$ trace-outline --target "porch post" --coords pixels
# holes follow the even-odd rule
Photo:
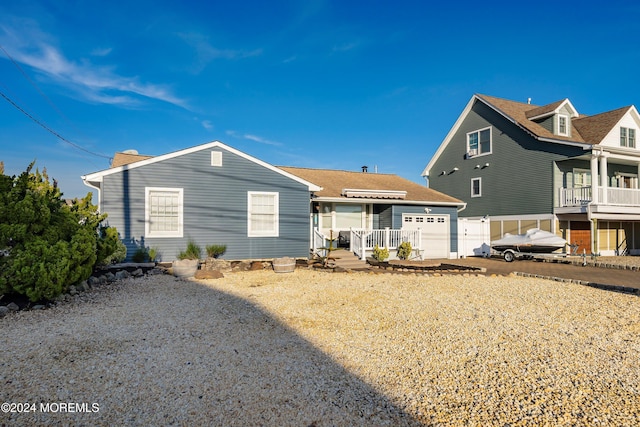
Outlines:
[[[606,204],[608,199],[607,194],[608,183],[607,162],[607,156],[605,153],[601,153],[600,158],[600,185],[602,189],[602,197],[600,201],[601,203]]]
[[[598,201],[598,183],[597,185],[598,179],[598,168],[597,161],[598,157],[597,153],[593,152],[592,151],[590,164],[591,176],[592,203],[597,203]]]
[[[389,249],[389,227],[385,227],[385,248]]]

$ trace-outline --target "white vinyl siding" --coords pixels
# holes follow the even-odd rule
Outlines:
[[[279,237],[279,193],[275,192],[248,192],[248,237]]]
[[[162,237],[182,237],[183,233],[183,189],[179,188],[169,188],[145,187],[145,233],[147,238]]]

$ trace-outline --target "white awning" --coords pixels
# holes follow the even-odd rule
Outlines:
[[[353,198],[362,198],[385,199],[405,199],[407,191],[395,190],[386,190],[364,189],[342,189],[342,195],[346,197]]]

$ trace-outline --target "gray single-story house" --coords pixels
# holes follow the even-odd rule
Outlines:
[[[226,259],[267,259],[286,256],[300,258],[309,256],[309,218],[311,194],[322,188],[306,180],[228,146],[218,141],[209,143],[154,157],[140,155],[134,151],[117,153],[109,169],[88,174],[82,177],[85,184],[97,190],[99,211],[108,214],[107,223],[118,230],[127,247],[129,259],[141,247],[156,248],[162,261],[173,261],[179,252],[186,249],[188,241],[193,240],[203,249],[208,245],[227,245]]]

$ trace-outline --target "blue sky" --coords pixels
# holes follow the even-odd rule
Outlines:
[[[640,51],[637,24],[640,19],[640,3],[632,1],[497,2],[366,1],[214,1],[188,2],[150,1],[55,1],[4,2],[0,7],[0,154],[8,174],[20,174],[32,160],[57,180],[66,197],[84,196],[90,189],[84,186],[79,176],[107,168],[114,152],[135,148],[142,154],[157,155],[217,140],[274,165],[359,170],[362,165],[424,184],[421,172],[474,92],[542,105],[568,97],[581,114],[591,115],[640,102]]]

